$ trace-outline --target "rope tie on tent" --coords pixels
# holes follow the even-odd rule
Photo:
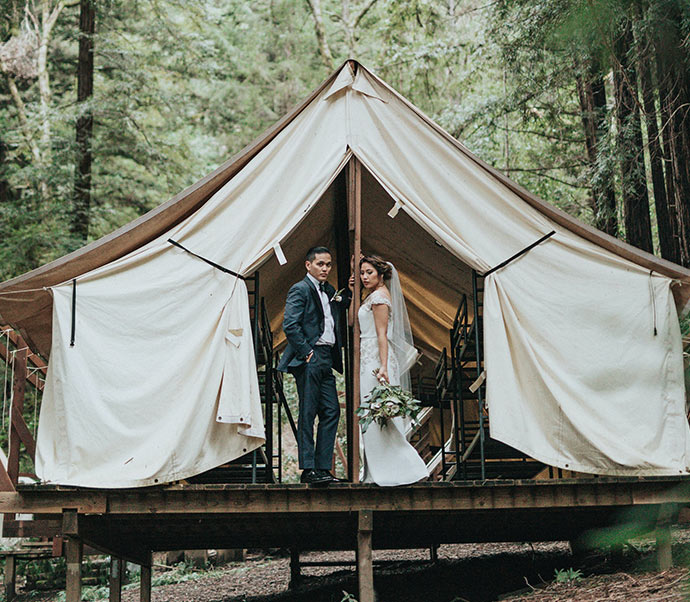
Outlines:
[[[241,279],[246,281],[246,278],[240,274],[216,263],[206,258],[195,253],[188,249],[178,242],[172,239],[168,239],[168,242],[177,247],[183,250],[193,256],[224,272]]]
[[[650,270],[649,275],[649,285],[650,295],[652,303],[653,319],[653,335],[656,336],[658,335],[657,326],[657,320],[656,303],[653,285],[653,270]]]
[[[490,269],[481,276],[485,278],[504,267],[548,239],[557,232],[553,230],[521,250],[506,260],[494,267]]]
[[[71,326],[71,330],[70,347],[74,347],[76,330],[76,278],[72,280],[72,303]]]
[[[19,294],[30,292],[49,291],[49,287],[39,287],[41,288],[19,289],[21,290],[4,291],[0,292],[0,296],[4,296],[8,295]]]

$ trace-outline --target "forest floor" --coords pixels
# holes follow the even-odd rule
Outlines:
[[[674,528],[674,568],[660,572],[655,569],[655,547],[652,540],[638,540],[624,547],[623,552],[614,558],[604,552],[575,558],[566,543],[530,544],[480,544],[444,545],[439,548],[437,563],[430,563],[428,550],[375,551],[375,585],[379,602],[485,602],[497,600],[517,602],[567,602],[621,601],[630,602],[673,602],[690,600],[690,528]],[[180,565],[172,571],[157,568],[154,573],[153,602],[332,602],[356,600],[357,584],[354,567],[304,567],[302,581],[297,589],[289,589],[290,569],[286,555],[252,552],[246,560],[207,570],[196,570]],[[302,561],[354,561],[354,553],[304,553]],[[64,599],[64,595],[56,592],[41,594],[26,592],[17,597],[17,601],[54,602]],[[108,599],[106,588],[86,588],[84,600]],[[138,583],[127,585],[122,597],[123,602],[139,601]]]

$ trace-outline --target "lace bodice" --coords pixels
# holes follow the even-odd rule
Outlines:
[[[380,304],[388,306],[389,310],[388,330],[389,334],[393,317],[391,314],[392,311],[390,299],[381,290],[376,290],[369,295],[361,305],[358,314],[360,326],[360,334],[361,338],[376,338],[376,331],[372,309],[372,306]]]
[[[363,380],[362,390],[368,391],[375,386],[376,382],[371,375],[371,371],[381,365],[375,324],[372,309],[373,305],[385,305],[389,307],[388,334],[390,339],[392,321],[394,317],[392,314],[391,303],[387,296],[381,290],[376,290],[367,297],[360,307],[358,314],[360,329],[360,373]],[[399,373],[397,359],[389,345],[388,362],[388,370],[390,382],[399,384]]]

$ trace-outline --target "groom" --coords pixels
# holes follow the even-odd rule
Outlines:
[[[346,311],[351,299],[351,293],[347,288],[337,294],[335,290],[327,281],[332,265],[332,255],[326,247],[318,246],[309,250],[305,257],[306,277],[289,288],[284,313],[283,327],[288,343],[278,365],[278,370],[292,373],[295,377],[299,400],[298,433],[297,439],[301,482],[326,485],[337,480],[331,473],[333,452],[340,411],[333,369],[343,372],[341,351],[343,336],[340,330],[341,312]],[[316,444],[314,448],[313,432],[316,415],[319,419]]]

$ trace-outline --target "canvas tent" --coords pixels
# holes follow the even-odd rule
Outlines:
[[[548,464],[588,473],[623,475],[682,474],[688,472],[690,433],[686,418],[678,310],[684,311],[690,298],[690,272],[633,248],[587,226],[544,203],[478,159],[366,68],[351,60],[331,75],[304,103],[236,157],[164,205],[98,242],[0,286],[0,316],[51,360],[38,431],[37,472],[45,481],[95,487],[141,486],[184,478],[237,457],[263,443],[263,430],[249,324],[247,289],[243,280],[215,268],[169,243],[170,238],[240,275],[260,269],[273,326],[277,328],[287,287],[303,275],[303,250],[316,243],[332,243],[342,169],[354,154],[365,168],[362,190],[362,247],[390,258],[399,268],[417,344],[430,356],[442,349],[461,291],[468,291],[471,269],[484,273],[553,230],[555,235],[486,279],[484,301],[485,362],[492,436]],[[70,346],[73,314],[76,341]],[[71,311],[76,281],[76,312]]]

